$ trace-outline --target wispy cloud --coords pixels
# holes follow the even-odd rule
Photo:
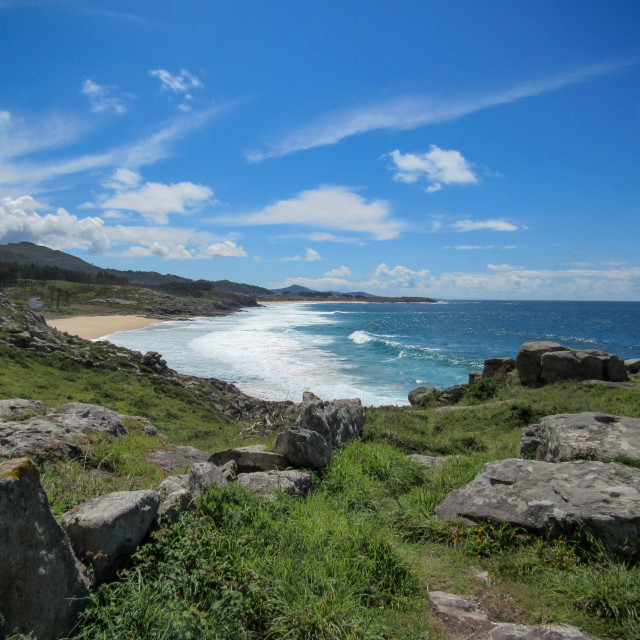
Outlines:
[[[464,232],[484,230],[507,232],[517,231],[518,227],[511,223],[501,220],[488,220],[474,221],[466,219],[453,222],[448,226],[458,232]]]
[[[218,217],[212,220],[217,223],[247,226],[274,225],[301,225],[319,228],[355,232],[361,235],[365,233],[380,241],[397,237],[403,224],[391,217],[391,209],[387,202],[380,200],[367,201],[360,195],[345,187],[325,186],[312,190],[304,191],[294,198],[282,200],[255,213]]]
[[[460,98],[439,98],[427,96],[402,97],[379,104],[359,107],[330,115],[285,136],[266,149],[247,152],[245,157],[251,162],[258,162],[266,159],[284,156],[298,151],[335,144],[348,137],[378,130],[408,130],[431,124],[453,120],[484,109],[515,102],[524,98],[532,97],[570,85],[586,82],[598,77],[616,72],[638,63],[634,60],[614,63],[605,63],[586,66],[541,80],[523,83],[500,91]]]
[[[91,106],[91,111],[95,113],[113,113],[119,115],[123,115],[127,110],[123,98],[116,93],[117,88],[113,86],[99,85],[87,78],[82,87],[81,93],[88,98]]]

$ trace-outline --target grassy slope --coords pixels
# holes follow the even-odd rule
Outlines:
[[[539,390],[523,389],[510,379],[497,384],[473,384],[459,405],[513,398],[514,403],[482,409],[437,413],[434,406],[368,409],[364,440],[345,447],[317,479],[315,492],[304,501],[283,497],[271,505],[260,502],[237,487],[221,492],[211,491],[196,512],[158,534],[121,581],[100,589],[75,636],[87,638],[388,638],[407,639],[447,637],[427,608],[426,590],[443,589],[474,596],[487,604],[493,618],[528,623],[554,621],[572,623],[595,635],[625,638],[640,636],[640,569],[609,556],[594,540],[558,541],[528,537],[505,526],[464,527],[435,520],[432,511],[449,491],[469,481],[487,460],[516,456],[522,427],[543,415],[590,410],[640,417],[640,391],[561,383]],[[0,345],[0,397],[33,397],[53,406],[71,400],[99,403],[122,412],[144,416],[179,443],[211,449],[247,441],[240,431],[248,425],[220,414],[214,405],[222,401],[186,387],[174,387],[157,376],[138,376],[132,371],[85,370],[61,354],[42,355]],[[85,440],[83,459],[43,464],[44,482],[56,513],[90,496],[115,489],[157,486],[160,472],[144,462],[144,454],[162,443],[144,434],[132,423],[130,436],[117,440]],[[407,460],[406,453],[457,454],[441,469],[426,470]]]

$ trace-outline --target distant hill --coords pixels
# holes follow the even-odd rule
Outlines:
[[[93,274],[104,270],[72,255],[28,242],[21,242],[17,243],[0,245],[0,262],[12,262],[20,264],[33,264],[37,266],[50,266],[64,269],[80,271]]]
[[[271,292],[277,294],[293,294],[298,295],[304,293],[311,293],[313,294],[320,293],[309,288],[299,285],[292,285],[285,288],[276,289],[272,289]]]

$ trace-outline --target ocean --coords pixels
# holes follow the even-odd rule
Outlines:
[[[537,340],[552,340],[571,348],[600,350],[627,358],[640,357],[640,302],[461,301],[435,303],[299,303],[270,305],[219,318],[196,318],[191,321],[170,321],[142,329],[111,334],[105,337],[115,344],[144,352],[151,350],[161,352],[171,367],[179,372],[204,377],[214,377],[234,383],[249,395],[272,400],[301,400],[302,392],[308,390],[325,399],[360,397],[365,405],[408,404],[407,393],[419,385],[443,388],[468,381],[469,371],[482,369],[484,358],[514,356],[522,343]]]

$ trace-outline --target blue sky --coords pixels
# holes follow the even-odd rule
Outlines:
[[[445,298],[640,300],[640,5],[639,1],[507,1],[251,0],[0,0],[0,242],[31,241],[75,254],[99,266],[173,273],[193,278],[225,279],[275,287],[298,283],[312,288]]]

